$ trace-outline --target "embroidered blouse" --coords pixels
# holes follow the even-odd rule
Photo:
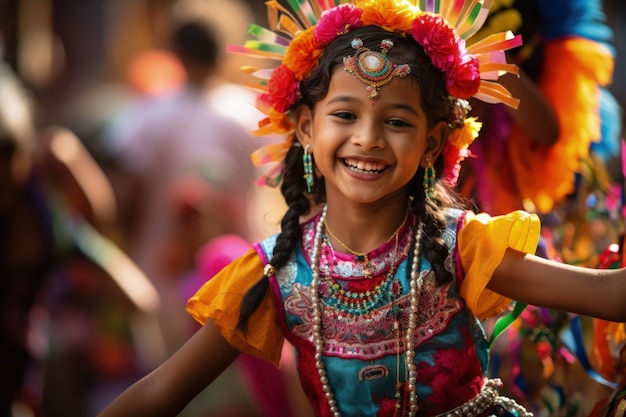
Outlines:
[[[429,416],[445,412],[475,397],[483,385],[488,363],[488,346],[480,320],[495,316],[507,308],[511,300],[490,291],[486,287],[493,272],[503,257],[507,247],[533,254],[539,238],[539,221],[536,216],[520,211],[497,217],[450,209],[443,237],[450,251],[444,267],[454,273],[455,281],[437,286],[429,263],[422,254],[420,261],[421,286],[415,342],[415,357],[420,415]],[[409,221],[395,238],[368,254],[371,264],[334,250],[325,235],[320,250],[320,297],[323,303],[324,364],[337,404],[344,416],[393,415],[397,382],[405,382],[404,343],[394,330],[394,321],[405,329],[408,317],[413,222]],[[283,340],[287,339],[298,352],[298,369],[304,390],[317,416],[330,415],[315,366],[312,323],[310,254],[313,248],[315,229],[319,215],[302,225],[303,237],[291,260],[270,279],[271,291],[250,319],[248,331],[245,335],[235,330],[241,298],[248,288],[261,277],[275,245],[276,235],[254,245],[254,249],[232,263],[201,287],[188,303],[187,311],[202,324],[210,317],[229,343],[241,351],[265,359],[278,367]]]

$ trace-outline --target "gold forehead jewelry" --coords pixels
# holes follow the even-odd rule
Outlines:
[[[361,81],[367,85],[368,95],[368,99],[376,99],[379,94],[378,92],[381,87],[387,84],[396,76],[403,77],[407,76],[410,72],[410,68],[408,64],[397,65],[389,60],[385,53],[395,45],[390,39],[383,39],[380,44],[381,52],[374,51],[362,46],[364,45],[360,38],[354,38],[351,43],[352,47],[358,51],[352,56],[344,57],[343,61],[344,65],[344,70],[355,76]]]

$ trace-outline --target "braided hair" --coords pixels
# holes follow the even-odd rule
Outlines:
[[[448,95],[442,74],[432,63],[419,44],[411,38],[388,32],[376,26],[366,26],[339,37],[328,46],[319,60],[319,65],[300,83],[301,97],[296,106],[305,105],[312,109],[328,92],[332,71],[343,64],[343,57],[352,54],[351,39],[359,37],[367,48],[376,48],[382,39],[391,39],[395,46],[386,53],[394,63],[408,63],[411,69],[409,76],[414,79],[421,92],[422,107],[426,113],[430,127],[441,121],[449,122],[454,106]],[[323,177],[317,180],[311,193],[307,195],[302,158],[304,150],[297,140],[293,140],[293,144],[286,155],[285,168],[281,191],[288,208],[281,222],[281,231],[277,239],[270,263],[276,271],[286,264],[302,237],[300,218],[310,213],[313,204],[325,202],[325,189]],[[452,189],[438,182],[433,196],[427,199],[423,187],[424,168],[420,167],[407,185],[411,211],[420,214],[420,219],[424,226],[423,254],[431,263],[438,285],[450,282],[453,278],[452,273],[444,268],[444,262],[449,254],[442,235],[446,225],[445,213],[447,208],[462,207],[468,205]],[[240,331],[245,331],[250,317],[259,306],[269,290],[269,272],[266,272],[244,295],[237,327]],[[443,171],[443,158],[439,157],[433,164],[438,173]]]

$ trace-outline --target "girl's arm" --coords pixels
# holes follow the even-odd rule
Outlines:
[[[160,416],[169,417],[179,414],[191,400],[213,381],[236,359],[240,352],[231,346],[217,330],[213,321],[211,319],[174,354],[158,368],[131,386],[107,407],[98,417],[135,417],[146,416],[155,417]]]
[[[521,301],[532,305],[580,314],[617,322],[626,322],[626,269],[618,269],[608,270],[577,267],[548,260],[509,249],[500,264],[496,269],[488,286],[489,289],[512,299]]]

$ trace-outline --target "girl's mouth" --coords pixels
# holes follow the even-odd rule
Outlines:
[[[344,164],[347,168],[356,173],[363,174],[377,174],[382,172],[388,167],[384,164],[379,162],[364,161],[351,159],[344,159]]]

